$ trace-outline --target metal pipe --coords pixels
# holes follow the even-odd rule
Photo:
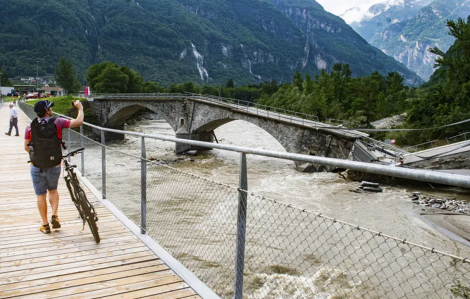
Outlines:
[[[248,190],[247,178],[246,153],[240,153],[240,165],[238,197],[238,208],[237,231],[236,256],[235,272],[234,299],[242,299],[243,295],[243,276],[244,268],[245,250],[246,230],[247,208],[247,188]]]
[[[106,155],[105,136],[105,131],[103,130],[101,130],[101,134],[102,154],[102,194],[104,200],[106,197]]]
[[[141,234],[145,234],[147,229],[146,215],[147,213],[147,197],[146,199],[147,193],[147,166],[146,155],[145,138],[141,136]]]
[[[85,165],[84,161],[85,155],[83,150],[81,153],[81,175],[84,176],[85,176]],[[81,142],[81,148],[83,148],[85,147],[84,142],[84,130],[83,125],[80,126]]]

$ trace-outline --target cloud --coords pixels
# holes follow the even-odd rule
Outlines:
[[[342,14],[349,9],[354,7],[358,7],[362,11],[366,11],[371,6],[377,3],[384,2],[383,0],[316,0],[323,6],[325,10],[338,16]]]

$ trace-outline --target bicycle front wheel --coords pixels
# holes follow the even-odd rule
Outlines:
[[[96,216],[93,209],[91,205],[87,199],[85,194],[83,190],[80,190],[78,193],[83,212],[91,232],[97,244],[100,243],[100,237],[98,231],[98,229],[96,223]]]

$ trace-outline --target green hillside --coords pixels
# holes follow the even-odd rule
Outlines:
[[[319,74],[322,68],[330,70],[335,62],[349,63],[355,76],[365,76],[376,70],[383,74],[396,70],[404,76],[407,84],[418,84],[420,80],[414,73],[368,44],[339,18],[327,13],[316,1],[298,0],[237,0],[141,0],[137,1],[117,0],[0,0],[0,66],[10,77],[36,75],[36,62],[38,62],[40,76],[53,74],[60,57],[65,57],[72,62],[81,81],[85,83],[85,74],[88,67],[99,62],[110,61],[130,67],[143,75],[146,80],[156,81],[161,85],[190,81],[200,84],[223,84],[231,77],[238,86],[274,79],[278,82],[290,81],[294,72],[299,69],[302,73]],[[306,26],[298,12],[306,9],[308,18]]]

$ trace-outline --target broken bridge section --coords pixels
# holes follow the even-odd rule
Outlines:
[[[123,130],[126,122],[131,116],[145,108],[151,110],[168,123],[174,130],[177,138],[181,138],[200,141],[211,142],[215,141],[214,129],[234,120],[243,120],[258,126],[270,134],[284,147],[287,152],[344,159],[348,159],[356,139],[361,136],[356,133],[338,130],[326,129],[327,125],[295,116],[282,114],[257,107],[250,107],[234,103],[224,102],[208,97],[189,95],[167,94],[145,95],[139,94],[98,95],[90,102],[93,112],[98,116],[102,126]],[[176,153],[182,153],[190,149],[207,150],[211,148],[200,148],[176,143]],[[323,169],[309,166],[314,171],[320,171]],[[301,166],[299,162],[295,165]]]

